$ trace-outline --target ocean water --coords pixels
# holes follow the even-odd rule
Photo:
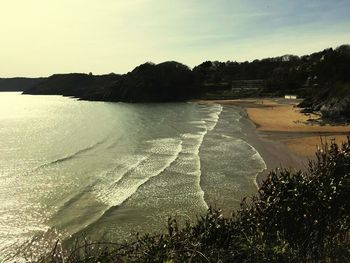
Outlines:
[[[33,254],[59,240],[67,242],[83,235],[96,239],[107,238],[115,240],[127,239],[136,232],[158,233],[165,230],[168,216],[175,216],[180,220],[193,221],[211,206],[221,207],[227,212],[237,208],[242,197],[256,193],[255,179],[257,174],[266,168],[264,161],[256,150],[244,140],[240,111],[233,106],[205,105],[193,103],[140,104],[89,102],[56,96],[31,96],[18,93],[0,93],[0,261],[15,257],[18,251],[28,251]]]

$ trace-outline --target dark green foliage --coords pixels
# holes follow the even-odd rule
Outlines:
[[[27,89],[29,89],[45,80],[45,78],[24,78],[18,77],[16,78],[0,78],[0,91],[23,91]]]
[[[349,87],[350,79],[350,45],[344,45],[334,49],[328,49],[301,57],[291,55],[287,55],[248,62],[228,62],[207,61],[191,69],[180,63],[172,61],[159,64],[146,63],[139,66],[129,73],[123,75],[109,74],[111,75],[94,76],[90,74],[68,74],[54,75],[30,89],[24,92],[28,94],[50,94],[72,96],[88,100],[118,101],[131,102],[156,102],[179,101],[194,99],[225,99],[258,96],[283,96],[288,93],[294,94],[308,98],[301,106],[316,111],[321,109],[322,105],[326,105],[321,113],[326,117],[333,119],[343,117],[350,118],[350,91]],[[239,89],[233,88],[233,82],[238,80],[253,81],[263,81],[263,85],[257,89],[243,88]]]
[[[248,62],[239,63],[229,61],[225,63],[221,62],[205,62],[192,69],[196,74],[199,83],[209,83],[213,86],[220,83],[228,83],[226,89],[230,89],[230,83],[234,80],[253,80],[262,79],[266,81],[266,86],[259,92],[254,95],[273,96],[281,96],[287,93],[296,94],[303,97],[308,96],[313,96],[331,85],[332,86],[336,83],[346,83],[350,81],[350,57],[349,55],[350,45],[343,45],[335,49],[328,49],[308,55],[300,57],[291,55],[287,55]]]
[[[74,73],[69,74],[56,74],[43,81],[36,85],[32,88],[24,91],[23,94],[30,94],[53,95],[59,95],[75,97],[82,99],[91,100],[106,100],[106,99],[110,92],[109,89],[111,85],[120,79],[120,75],[114,74],[103,75],[95,76],[90,74]]]
[[[260,189],[258,198],[253,199],[253,203],[245,206],[241,217],[242,223],[251,234],[258,233],[264,233],[267,244],[272,241],[272,248],[273,244],[282,238],[288,261],[302,262],[309,258],[313,259],[313,262],[319,262],[328,258],[336,258],[345,263],[345,256],[349,261],[349,243],[348,236],[350,224],[350,146],[349,141],[340,147],[336,144],[326,145],[316,153],[316,161],[310,161],[308,172],[304,173],[292,173],[287,170],[280,170],[271,173]],[[334,252],[340,250],[347,246],[347,252],[338,254]]]
[[[307,108],[314,111],[320,111],[323,117],[331,121],[350,120],[350,45],[343,45],[335,49],[327,49],[322,52],[314,54],[308,57],[308,60],[315,61],[313,65],[306,68],[310,75],[317,76],[317,79],[308,80],[308,83],[312,86],[307,93],[306,99],[300,104],[300,107]]]
[[[81,99],[90,100],[115,101],[132,102],[157,102],[180,101],[187,100],[193,98],[198,91],[194,83],[194,76],[192,71],[185,65],[175,62],[167,62],[156,65],[151,63],[146,63],[136,67],[133,71],[123,75],[110,74],[108,75],[95,76],[91,74],[82,74],[78,73],[53,75],[46,80],[32,88],[25,91],[24,94],[33,94],[60,95],[76,97]]]
[[[153,102],[176,101],[186,100],[194,97],[196,90],[194,84],[194,77],[192,71],[186,66],[177,62],[165,62],[160,64],[146,63],[137,67],[132,71],[121,77],[111,88],[109,97],[106,98],[111,101],[140,102]]]
[[[230,217],[223,217],[220,210],[210,208],[207,214],[198,218],[197,223],[192,226],[188,224],[180,229],[175,218],[168,219],[168,234],[164,235],[152,236],[147,235],[138,237],[134,243],[122,244],[84,242],[65,252],[55,248],[53,253],[44,258],[39,262],[244,262],[350,262],[350,241],[349,237],[350,219],[350,139],[347,142],[339,146],[333,142],[329,145],[325,145],[317,151],[315,160],[310,162],[307,172],[299,172],[293,173],[289,170],[281,169],[271,172],[259,190],[258,196],[254,197],[250,200],[243,200],[239,211]]]

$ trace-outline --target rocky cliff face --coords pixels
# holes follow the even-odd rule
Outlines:
[[[301,104],[300,102],[299,107],[304,108],[303,112],[320,112],[323,118],[332,121],[339,121],[350,120],[350,83],[339,83],[337,84],[328,85],[328,87],[322,89],[311,96],[307,97]]]
[[[320,107],[320,111],[323,117],[327,119],[334,120],[345,119],[349,119],[350,121],[350,96],[348,96],[344,98],[333,98],[331,99]]]

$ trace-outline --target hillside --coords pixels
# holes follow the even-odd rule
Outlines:
[[[71,96],[83,99],[90,100],[116,101],[131,102],[153,102],[176,101],[185,100],[193,97],[196,91],[194,87],[194,76],[192,71],[186,66],[177,62],[165,62],[160,64],[146,63],[137,67],[132,71],[124,75],[118,75],[114,74],[97,76],[77,73],[54,75],[50,77],[45,81],[24,92],[24,94],[38,94]]]
[[[19,78],[0,78],[0,91],[23,91],[31,88],[44,80],[44,78],[23,78],[17,77]]]
[[[350,82],[338,82],[326,84],[323,88],[316,91],[315,94],[308,96],[303,102],[299,104],[299,107],[304,108],[303,112],[319,112],[322,116],[322,117],[328,121],[337,121],[348,122],[350,119]]]
[[[193,72],[186,66],[180,63],[171,61],[172,62],[165,62],[160,64],[146,63],[139,66],[132,71],[122,76],[118,82],[110,88],[109,100],[114,101],[137,102],[155,102],[178,101],[183,101],[195,97],[196,91]]]
[[[82,99],[95,100],[133,102],[157,102],[176,101],[192,99],[231,99],[245,97],[257,97],[261,96],[278,97],[287,94],[294,94],[306,99],[300,106],[308,109],[304,111],[320,111],[326,119],[350,119],[350,113],[349,105],[350,99],[350,45],[343,45],[335,49],[330,48],[309,55],[301,56],[287,55],[248,62],[229,62],[207,61],[191,69],[183,64],[174,61],[158,64],[146,63],[139,66],[129,73],[122,75],[115,74],[98,76],[77,73],[71,74],[55,75],[27,90],[25,94],[57,94],[77,97]]]
[[[107,96],[110,92],[108,88],[115,82],[120,79],[120,75],[114,74],[95,76],[90,74],[76,73],[69,74],[56,74],[51,76],[47,79],[39,83],[33,87],[29,89],[24,91],[23,94],[44,95],[59,95],[75,97],[88,100],[107,100]]]

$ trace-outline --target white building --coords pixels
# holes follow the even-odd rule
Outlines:
[[[297,95],[285,95],[285,99],[297,99]]]

